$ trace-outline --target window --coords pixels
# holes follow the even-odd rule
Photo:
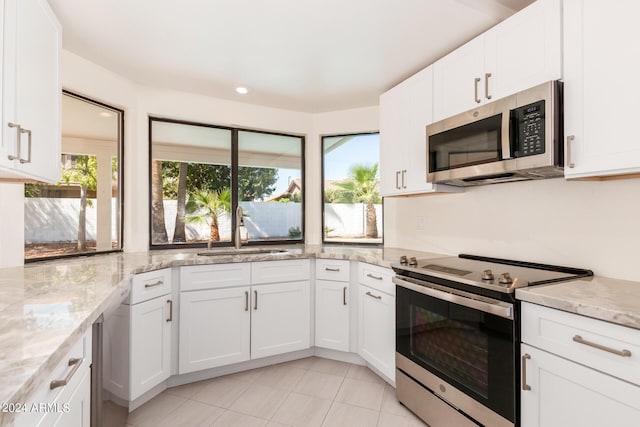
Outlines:
[[[202,246],[208,243],[223,246],[233,244],[236,218],[232,214],[239,205],[243,212],[243,224],[240,237],[250,243],[287,242],[303,242],[303,173],[304,137],[245,130],[156,118],[150,118],[151,154],[150,158],[151,218],[151,247]]]
[[[122,176],[120,167],[122,148],[123,111],[64,91],[62,98],[62,136],[61,177],[57,184],[25,184],[25,260],[29,261],[120,250],[122,246],[121,207],[121,188]]]
[[[323,242],[330,243],[381,244],[383,240],[382,201],[379,190],[379,133],[374,133],[348,135],[328,136],[322,137],[323,207]]]

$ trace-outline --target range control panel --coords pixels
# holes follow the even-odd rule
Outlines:
[[[514,157],[523,157],[545,153],[545,100],[541,101],[517,108],[511,111],[511,120],[513,128],[512,131],[516,137],[512,149]]]

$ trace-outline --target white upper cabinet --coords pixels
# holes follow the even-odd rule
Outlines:
[[[434,83],[433,120],[437,121],[545,82],[562,78],[561,0],[539,0],[446,56],[434,64]]]
[[[427,160],[426,143],[426,126],[432,122],[432,88],[433,78],[432,67],[428,67],[381,95],[380,101],[380,186],[382,195],[387,196],[458,190],[447,186],[439,186],[426,182],[426,164]]]
[[[61,27],[46,0],[4,0],[2,46],[2,127],[0,147],[0,180],[35,180],[55,183],[60,177],[61,121],[61,95],[60,70]]]
[[[640,3],[632,0],[618,1],[614,5],[595,0],[564,0],[565,136],[565,177],[576,178],[630,174],[640,172],[640,143],[633,127],[637,121],[637,104],[640,91],[640,45],[635,42],[640,36],[636,18],[640,15]]]

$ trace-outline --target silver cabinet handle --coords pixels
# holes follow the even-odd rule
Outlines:
[[[173,318],[173,303],[171,299],[169,299],[166,301],[169,305],[169,316],[166,320],[166,322],[172,322]]]
[[[163,284],[163,280],[158,280],[158,281],[151,283],[145,284],[144,288],[149,288],[162,285]]]
[[[566,161],[569,168],[573,168],[576,166],[575,165],[572,160],[572,147],[575,140],[575,136],[574,135],[570,135],[568,136],[567,137],[567,142],[566,147],[567,145],[566,151],[567,157]]]
[[[383,280],[383,277],[377,276],[375,276],[370,273],[369,273],[365,276],[376,280]]]
[[[380,300],[382,299],[382,297],[377,295],[372,294],[371,292],[367,291],[366,294],[367,295],[373,298]]]
[[[32,162],[31,161],[31,157],[32,137],[32,131],[27,129],[20,129],[21,134],[22,133],[26,133],[27,135],[27,147],[28,145],[27,152],[27,159],[22,159],[21,156],[19,160],[21,164]]]
[[[325,267],[325,271],[334,272],[339,272],[340,270],[340,268],[333,268]]]
[[[492,73],[485,73],[485,98],[488,99],[492,99],[492,97],[489,93],[489,79],[492,75]]]
[[[52,390],[59,387],[66,386],[69,382],[75,373],[81,365],[84,359],[82,358],[71,358],[68,362],[68,366],[74,366],[71,370],[63,380],[55,380],[51,381],[50,385],[50,389]]]
[[[525,391],[529,391],[531,390],[531,386],[527,384],[526,375],[526,361],[532,358],[529,354],[525,354],[521,356],[522,383],[522,390]]]
[[[254,290],[254,310],[257,310],[258,304],[258,295],[257,290]]]
[[[399,184],[399,179],[400,171],[396,171],[396,189],[401,189],[401,188]]]
[[[480,103],[481,101],[481,100],[478,96],[478,83],[482,80],[479,78],[475,78],[474,81],[474,99],[476,103]]]
[[[245,307],[244,311],[248,311],[249,309],[249,292],[247,291],[245,291]]]
[[[8,125],[9,128],[15,128],[16,130],[17,142],[17,156],[12,155],[8,155],[8,159],[11,160],[15,160],[19,159],[21,151],[21,139],[22,129],[20,125],[18,124],[13,123],[9,122]]]
[[[346,297],[347,289],[346,285],[343,289],[343,305],[346,306],[347,304]]]
[[[592,347],[597,349],[611,353],[624,357],[631,357],[632,353],[628,349],[619,350],[615,349],[590,341],[583,339],[580,335],[576,335],[573,337],[573,341],[578,343]]]
[[[405,175],[407,171],[406,170],[402,170],[401,176],[402,188],[405,189],[407,188],[405,184]]]

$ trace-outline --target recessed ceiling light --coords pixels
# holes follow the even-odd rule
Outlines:
[[[99,115],[100,116],[105,118],[109,118],[113,116],[112,113],[106,112],[102,111],[104,112],[100,112]]]
[[[249,91],[247,87],[241,86],[239,86],[235,89],[238,94],[244,95],[248,93]]]

